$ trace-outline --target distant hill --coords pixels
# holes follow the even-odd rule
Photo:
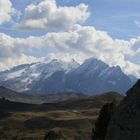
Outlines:
[[[38,110],[42,111],[49,110],[69,109],[84,109],[97,108],[101,108],[105,103],[114,101],[118,103],[125,97],[117,93],[111,92],[110,93],[106,93],[102,95],[92,96],[88,97],[84,96],[79,98],[69,98],[68,100],[57,102],[59,103],[50,103],[36,104],[31,104],[32,102],[29,104],[17,101],[15,102],[8,100],[8,98],[7,98],[3,100],[3,98],[0,99],[0,105],[7,110],[8,110],[8,107],[11,111],[12,109],[14,110],[18,109],[20,112],[20,108],[23,112],[24,108],[26,110]],[[24,100],[26,100],[25,98]]]
[[[4,97],[9,100],[12,101],[18,102],[29,103],[35,104],[48,103],[61,102],[65,100],[79,98],[77,99],[84,97],[85,97],[85,95],[81,93],[75,93],[69,92],[54,94],[31,94],[23,93],[19,93],[7,88],[1,86],[0,89],[0,98],[3,98]]]
[[[124,97],[123,95],[113,92],[107,92],[109,93],[105,93],[101,95],[100,95],[85,97],[84,97],[80,99],[70,99],[63,102],[56,103],[55,105],[59,107],[64,107],[68,109],[84,109],[97,108],[101,108],[105,103],[115,101],[117,103],[119,103]]]

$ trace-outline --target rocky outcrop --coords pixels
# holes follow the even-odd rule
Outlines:
[[[117,109],[108,128],[107,137],[106,135],[106,140],[140,140],[140,80],[138,80],[138,82],[127,92],[127,96],[124,99],[120,104]]]

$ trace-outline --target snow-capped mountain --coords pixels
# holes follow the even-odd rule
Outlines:
[[[91,59],[86,60],[83,64],[73,71],[68,74],[67,81],[68,86],[69,89],[73,89],[75,92],[75,89],[78,93],[78,91],[82,91],[83,93],[87,93],[91,95],[94,94],[99,94],[105,92],[111,91],[115,91],[121,93],[125,93],[132,85],[133,84],[128,76],[124,74],[119,66],[113,67],[109,67],[108,65],[101,61],[93,58],[89,58]],[[68,83],[72,83],[70,84],[68,84]]]
[[[69,62],[67,62],[59,61],[55,59],[48,63],[42,62],[32,64],[22,65],[15,67],[8,71],[1,72],[0,75],[0,85],[10,88],[19,92],[27,91],[30,90],[30,86],[36,83],[36,82],[43,81],[43,79],[47,79],[48,78],[54,73],[58,71],[63,71],[66,73],[67,73],[72,70],[78,67],[80,65],[75,61],[73,60]]]
[[[92,58],[86,60],[82,65],[78,64],[75,60],[69,61],[71,62],[66,62],[58,60],[53,60],[49,63],[44,61],[38,63],[23,65],[18,66],[13,68],[8,71],[1,72],[0,75],[0,85],[10,88],[14,90],[22,92],[41,93],[49,93],[70,92],[77,92],[84,93],[90,95],[92,95],[110,91],[114,91],[122,93],[124,93],[131,87],[133,83],[131,79],[126,75],[124,74],[119,66],[114,67],[110,67],[105,63],[99,60]]]

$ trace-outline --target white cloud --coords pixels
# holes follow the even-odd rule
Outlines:
[[[36,62],[40,60],[39,52],[42,56],[46,57],[46,61],[56,58],[65,60],[67,61],[73,58],[79,62],[83,62],[85,58],[94,57],[100,59],[110,65],[118,65],[122,68],[125,73],[129,74],[133,74],[140,77],[140,41],[140,37],[132,39],[128,41],[116,39],[114,39],[105,32],[103,31],[97,30],[92,26],[83,26],[79,25],[87,19],[90,14],[88,10],[88,5],[82,4],[74,7],[58,6],[57,7],[56,0],[42,0],[40,3],[27,6],[21,22],[19,23],[19,27],[23,29],[42,29],[53,30],[53,31],[57,30],[57,32],[49,32],[42,36],[30,36],[26,38],[15,38],[0,32],[0,71],[20,64],[31,63]],[[11,0],[0,0],[0,25],[11,20],[11,17],[15,12],[18,13],[12,6]],[[134,22],[138,26],[140,25],[138,21]]]
[[[90,14],[88,11],[88,6],[82,3],[79,5],[74,7],[58,6],[57,5],[55,0],[43,0],[40,2],[41,3],[28,5],[26,9],[22,20],[20,24],[19,22],[19,27],[22,29],[27,29],[25,30],[34,29],[39,29],[58,30],[62,30],[67,29],[74,25],[75,24],[79,23],[83,23],[88,17]]]
[[[11,68],[12,67],[23,64],[28,64],[38,62],[42,59],[40,59],[32,56],[28,56],[24,54],[21,54],[17,57],[10,57],[3,59],[4,58],[0,58],[0,71],[6,70]]]
[[[10,0],[0,0],[0,25],[1,25],[6,22],[10,21],[12,16],[15,12],[15,9],[14,9]]]
[[[47,57],[48,56],[51,58],[60,58],[67,61],[68,60],[73,58],[77,60],[78,62],[82,62],[85,59],[90,57],[94,57],[102,60],[110,65],[120,65],[124,71],[128,74],[135,74],[135,75],[140,77],[140,70],[139,63],[134,63],[134,58],[135,60],[139,53],[140,55],[139,46],[140,42],[140,38],[132,39],[129,41],[114,39],[113,39],[105,32],[97,30],[94,27],[86,26],[83,27],[79,25],[75,25],[68,31],[56,32],[48,33],[45,35],[38,37],[32,36],[25,38],[14,38],[9,36],[2,33],[0,35],[0,60],[2,60],[3,64],[10,67],[16,64],[29,62],[28,63],[35,61],[37,61],[37,56],[31,53],[35,50]],[[26,59],[23,59],[23,56],[26,57]],[[14,62],[12,63],[7,63],[9,62]]]

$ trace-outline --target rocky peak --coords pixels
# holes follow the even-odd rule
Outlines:
[[[124,99],[120,104],[117,109],[108,128],[107,137],[106,135],[106,140],[139,140],[140,138],[140,80],[138,80],[134,86],[127,92],[127,95]]]

